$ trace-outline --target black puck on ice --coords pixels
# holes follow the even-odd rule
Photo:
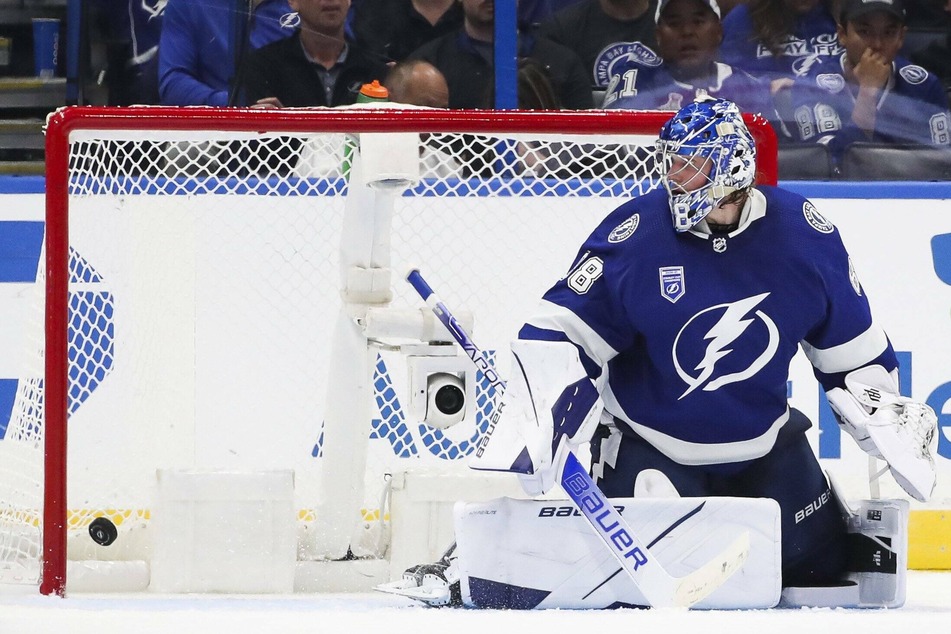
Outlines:
[[[102,546],[109,546],[117,539],[117,529],[114,523],[106,517],[98,517],[91,522],[89,526],[89,534],[93,541]]]

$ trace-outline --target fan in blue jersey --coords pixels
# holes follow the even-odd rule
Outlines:
[[[905,34],[905,13],[902,0],[847,0],[843,5],[839,35],[846,52],[841,56],[813,67],[806,76],[798,79],[793,91],[793,120],[788,126],[799,141],[829,143],[835,158],[852,142],[905,143],[948,146],[951,142],[951,121],[947,95],[940,81],[926,70],[898,56]]]
[[[614,62],[604,101],[604,108],[615,109],[677,110],[702,93],[733,100],[743,111],[762,114],[770,120],[776,119],[767,86],[744,71],[716,61],[722,34],[719,8],[715,0],[662,0],[657,6],[655,34],[659,55],[628,53],[626,58]]]
[[[724,42],[721,48],[723,61],[749,72],[756,77],[770,81],[790,79],[806,72],[812,63],[840,55],[842,49],[836,37],[836,22],[831,10],[832,0],[748,0],[731,11],[724,20]]]
[[[162,105],[247,105],[239,91],[242,81],[240,77],[245,53],[293,34],[300,22],[296,12],[286,0],[248,0],[244,2],[229,0],[168,0],[164,15],[158,57],[159,88]]]

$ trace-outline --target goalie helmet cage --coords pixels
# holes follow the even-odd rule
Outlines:
[[[538,297],[569,264],[582,238],[620,201],[657,186],[651,141],[672,113],[639,111],[438,111],[397,108],[256,110],[167,107],[63,108],[47,120],[45,261],[36,275],[46,335],[32,346],[39,370],[26,363],[0,452],[16,452],[17,461],[0,466],[0,564],[20,569],[19,580],[36,584],[31,561],[35,560],[40,592],[64,594],[74,537],[83,534],[94,517],[107,516],[121,524],[117,547],[128,525],[148,524],[150,498],[142,491],[157,468],[294,469],[302,531],[311,540],[325,537],[308,529],[321,514],[321,499],[358,495],[354,525],[376,523],[383,533],[383,477],[406,464],[456,468],[476,443],[487,416],[482,412],[467,413],[465,422],[445,430],[407,419],[405,355],[395,343],[368,336],[368,304],[418,310],[411,289],[402,289],[398,266],[417,264],[444,290],[447,301],[478,316],[477,329],[487,352],[505,347]],[[419,145],[420,181],[390,200],[393,228],[374,238],[386,256],[347,253],[364,244],[340,228],[347,214],[366,213],[366,202],[390,195],[357,183],[360,139],[395,133],[413,134]],[[367,480],[351,484],[340,474],[310,477],[342,437],[319,400],[331,398],[370,400],[364,411],[351,402],[371,448],[348,445]],[[341,327],[364,348],[371,377],[355,388],[345,384],[359,375],[327,367],[340,360],[328,348],[340,346]],[[758,149],[758,183],[776,184],[776,135],[761,116],[747,116]],[[370,298],[353,293],[360,273],[372,277]],[[361,189],[363,213],[343,210]],[[334,528],[336,540],[351,540],[350,527]],[[390,288],[379,293],[390,266],[396,273]],[[480,384],[476,404],[487,404],[488,387]],[[341,263],[367,261],[348,270]]]

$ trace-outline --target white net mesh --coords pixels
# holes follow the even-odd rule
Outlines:
[[[121,529],[115,548],[92,555],[101,558],[145,556],[123,550],[123,529],[148,525],[156,469],[293,469],[303,542],[322,539],[306,530],[334,490],[337,474],[324,473],[324,409],[335,368],[331,368],[334,324],[341,310],[340,250],[355,138],[341,130],[295,134],[267,132],[164,131],[160,119],[142,120],[137,130],[74,130],[69,139],[68,174],[69,236],[69,359],[67,522],[81,536],[94,516],[110,516]],[[545,289],[567,270],[579,244],[602,217],[622,200],[654,188],[652,134],[567,134],[563,130],[503,132],[434,132],[431,121],[419,138],[420,182],[396,199],[387,247],[393,276],[393,308],[420,308],[421,302],[398,273],[418,265],[451,308],[475,314],[474,338],[493,358],[506,347]],[[407,367],[397,341],[371,341],[373,390],[362,515],[342,530],[375,535],[359,554],[385,555],[386,538],[380,520],[386,474],[410,468],[460,469],[487,425],[492,393],[485,383],[476,386],[477,413],[443,431],[413,418],[407,406]],[[42,461],[43,345],[38,335],[25,362],[13,418],[0,445],[0,565],[34,583],[40,552],[43,466]],[[73,557],[88,557],[89,537],[69,541]],[[37,318],[43,309],[42,292],[37,292]],[[320,551],[302,544],[301,557]],[[570,130],[569,119],[556,124]]]

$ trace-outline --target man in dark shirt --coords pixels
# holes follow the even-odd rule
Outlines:
[[[388,63],[401,61],[422,45],[460,27],[463,21],[462,7],[457,0],[362,0],[353,7],[352,28],[356,43],[364,51]]]
[[[542,23],[538,31],[541,35],[574,51],[582,60],[592,86],[605,89],[608,84],[614,62],[629,56],[642,57],[655,52],[654,17],[657,0],[580,0],[577,4],[561,9]]]
[[[410,59],[422,59],[431,63],[443,73],[449,86],[449,108],[487,108],[492,106],[491,97],[494,81],[494,3],[490,0],[461,0],[464,13],[463,27],[425,45],[410,55]],[[571,109],[593,108],[593,102],[589,80],[581,61],[572,51],[543,37],[519,36],[519,56],[534,58],[544,69],[562,108]]]
[[[300,14],[301,28],[293,35],[256,50],[249,55],[246,73],[246,90],[248,102],[254,107],[281,107],[334,106],[354,104],[362,84],[385,77],[386,67],[383,62],[368,55],[354,44],[345,40],[344,25],[351,0],[290,0],[290,6]]]

